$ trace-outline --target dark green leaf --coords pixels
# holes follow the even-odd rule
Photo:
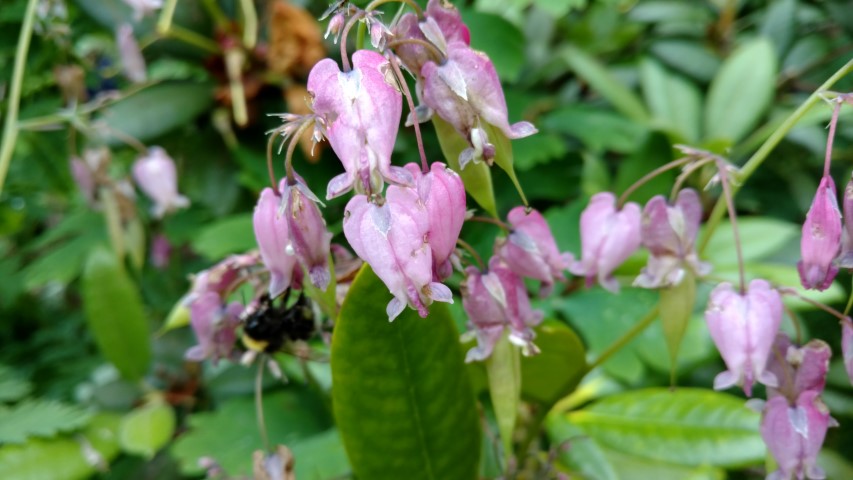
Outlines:
[[[654,43],[651,47],[652,53],[668,66],[683,73],[703,82],[710,82],[722,62],[709,48],[695,41],[683,40],[661,40]]]
[[[0,444],[7,443],[23,443],[31,437],[54,437],[57,433],[75,430],[85,425],[91,417],[89,413],[78,407],[45,400],[26,400],[10,408],[0,405]]]
[[[0,402],[12,402],[17,401],[29,394],[32,389],[32,384],[15,373],[13,369],[6,365],[0,364]]]
[[[497,217],[497,213],[490,168],[484,163],[469,163],[463,171],[459,166],[459,154],[468,146],[465,140],[451,125],[434,115],[432,119],[441,148],[442,152],[449,167],[460,174],[468,194],[479,204],[481,208],[492,216]]]
[[[563,157],[567,151],[567,147],[565,141],[558,135],[548,132],[540,132],[532,136],[513,141],[513,150],[515,162],[515,166],[519,172],[529,170],[537,166]]]
[[[256,244],[252,222],[252,214],[246,213],[223,218],[206,227],[198,233],[193,242],[193,249],[199,253],[213,260],[219,259],[229,254],[241,252],[256,248]]]
[[[575,105],[561,108],[550,113],[542,119],[542,124],[551,130],[575,137],[588,148],[594,151],[610,150],[618,152],[631,152],[636,149],[646,131],[643,127],[617,113],[585,105]]]
[[[464,365],[457,333],[446,306],[433,303],[429,318],[421,319],[413,310],[407,310],[392,323],[388,322],[384,307],[390,298],[387,288],[366,265],[353,283],[341,309],[332,343],[333,400],[336,420],[356,477],[373,479],[473,479],[477,476],[480,435],[474,397]]]
[[[613,189],[617,194],[621,194],[647,173],[667,163],[672,160],[672,147],[666,136],[657,132],[653,132],[644,139],[636,148],[630,156],[622,160],[617,171]],[[630,196],[629,200],[643,205],[654,196],[659,194],[668,195],[676,176],[676,170],[670,170],[654,177],[635,190]]]
[[[46,251],[44,255],[31,263],[23,270],[25,286],[29,289],[40,287],[49,282],[58,282],[62,284],[68,284],[80,274],[85,259],[92,247],[92,243],[100,239],[101,235],[95,232],[91,232],[74,238],[60,245]]]
[[[522,358],[521,364],[522,378],[522,393],[525,398],[539,402],[546,406],[551,406],[558,400],[572,392],[586,371],[587,366],[584,346],[576,334],[568,326],[556,321],[546,321],[537,329],[535,343],[542,352],[538,355]]]
[[[82,288],[83,302],[89,325],[101,353],[129,380],[140,379],[147,371],[151,356],[149,329],[137,287],[128,277],[113,253],[99,246],[90,254],[84,271]]]

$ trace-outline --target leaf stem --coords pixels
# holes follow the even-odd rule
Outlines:
[[[588,366],[587,371],[590,371],[606,362],[611,356],[620,350],[657,319],[659,311],[659,305],[656,304],[643,318],[624,334],[604,350],[595,361]]]
[[[3,132],[0,142],[0,193],[1,195],[13,154],[18,132],[18,118],[23,78],[26,65],[26,60],[32,34],[34,21],[38,0],[28,0],[17,45],[14,64],[7,110]]]

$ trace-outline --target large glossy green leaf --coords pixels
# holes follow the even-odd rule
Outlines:
[[[387,288],[366,265],[354,281],[344,302],[336,325],[332,343],[333,398],[335,417],[356,477],[371,479],[476,479],[480,446],[480,436],[475,400],[464,365],[457,332],[447,308],[442,304],[432,304],[429,318],[421,319],[413,310],[407,310],[390,324],[385,309],[390,296]]]
[[[126,135],[144,142],[166,133],[175,128],[186,124],[203,112],[211,105],[213,100],[211,85],[187,82],[172,82],[152,86],[130,96],[103,109],[98,119],[107,123],[112,130],[116,130]],[[108,135],[107,140],[114,144],[123,144],[117,136]]]
[[[771,43],[764,37],[745,43],[737,48],[723,64],[711,83],[708,95],[705,116],[705,139],[716,141],[726,141],[732,144],[744,138],[762,117],[767,110],[773,98],[777,68],[776,53]]]
[[[484,163],[469,163],[463,171],[459,166],[459,154],[468,146],[465,140],[451,125],[434,115],[432,119],[442,152],[448,165],[461,176],[467,192],[480,206],[484,211],[497,218],[497,212],[490,168]]]
[[[615,451],[643,458],[688,466],[710,465],[724,467],[742,466],[762,461],[765,455],[765,448],[758,430],[760,415],[746,406],[743,400],[729,395],[702,389],[683,388],[675,390],[653,388],[614,395],[583,409],[568,414],[568,420],[602,445]]]
[[[670,71],[651,58],[646,58],[641,62],[640,76],[644,97],[653,117],[655,125],[666,131],[675,133],[678,140],[693,143],[697,142],[700,136],[702,115],[702,96],[698,87],[690,81],[683,77]]]
[[[132,380],[140,379],[146,372],[151,358],[151,349],[149,329],[137,287],[127,275],[113,253],[104,248],[98,247],[90,254],[85,266],[82,285],[83,303],[89,326],[100,350],[106,359],[113,363],[125,378]]]
[[[522,393],[526,398],[549,406],[572,391],[585,373],[587,366],[584,347],[580,339],[569,327],[557,321],[549,320],[536,329],[535,343],[542,352],[538,355],[522,358],[521,366],[522,372]]]

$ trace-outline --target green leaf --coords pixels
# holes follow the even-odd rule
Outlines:
[[[58,282],[62,284],[68,284],[80,274],[85,259],[92,247],[92,243],[102,239],[100,233],[91,232],[72,239],[60,245],[50,249],[44,254],[23,269],[24,282],[27,289],[37,288],[51,282]]]
[[[668,66],[702,82],[709,82],[718,70],[721,62],[714,52],[705,45],[693,40],[668,39],[654,42],[650,49],[655,56]]]
[[[588,437],[584,431],[566,420],[565,416],[559,415],[549,415],[546,419],[545,428],[549,438],[554,445],[567,445],[567,448],[559,450],[559,460],[566,466],[576,470],[585,478],[597,480],[619,480],[620,478],[614,468],[608,461],[604,451],[598,443]]]
[[[555,321],[545,321],[536,331],[535,343],[542,352],[538,355],[522,358],[521,364],[522,380],[522,393],[525,398],[538,402],[548,407],[574,390],[586,371],[587,366],[584,346],[574,331],[562,323]]]
[[[32,384],[27,380],[20,378],[11,367],[0,363],[0,402],[14,402],[23,398],[29,394],[32,389]]]
[[[784,221],[767,217],[745,217],[737,219],[744,262],[751,262],[764,259],[773,254],[800,235],[802,229],[799,225]],[[722,221],[707,244],[702,256],[713,264],[715,270],[724,268],[728,266],[737,266],[737,258],[731,225],[728,221]]]
[[[523,203],[526,205],[527,201],[521,185],[514,170],[514,164],[512,146],[511,142],[501,130],[490,124],[485,124],[485,128],[491,141],[495,147],[494,163],[506,172],[516,189]]]
[[[560,108],[546,115],[541,122],[544,127],[576,138],[588,148],[597,152],[608,150],[623,153],[634,152],[646,133],[645,128],[617,113],[586,105],[573,105]]]
[[[836,280],[825,290],[821,291],[807,290],[801,286],[800,278],[795,265],[764,262],[746,262],[745,269],[747,281],[754,278],[764,279],[776,285],[783,286],[794,289],[798,294],[811,300],[825,304],[832,304],[844,300],[847,296],[842,286]],[[788,307],[795,310],[808,310],[819,308],[795,296],[785,295],[783,299]],[[722,279],[735,283],[739,281],[739,274],[736,266],[729,266],[714,271],[714,275]]]
[[[538,134],[531,136],[515,140],[513,143],[515,166],[518,171],[525,171],[530,170],[541,164],[549,163],[554,160],[560,159],[568,152],[566,142],[559,135],[549,132],[540,132]]]
[[[564,60],[577,76],[584,80],[596,91],[611,103],[614,108],[632,120],[641,124],[647,124],[649,120],[649,115],[638,97],[611,74],[603,64],[585,52],[573,46],[565,46],[558,55]]]
[[[139,380],[147,371],[151,356],[151,348],[149,336],[149,329],[137,287],[129,278],[117,260],[114,254],[102,247],[97,247],[88,257],[84,271],[82,284],[83,304],[89,327],[102,354],[112,363],[127,380]]]
[[[24,443],[29,437],[54,437],[57,433],[75,430],[85,425],[91,417],[89,413],[78,407],[47,400],[36,399],[34,400],[26,400],[12,407],[0,405],[0,444],[9,443]]]
[[[124,451],[133,454],[137,454],[150,459],[159,450],[168,443],[174,433],[176,421],[174,411],[171,406],[160,400],[155,400],[144,405],[125,415],[122,420],[119,432],[119,439],[121,447]]]
[[[652,132],[640,143],[636,146],[632,154],[620,162],[613,189],[617,194],[621,194],[647,173],[667,163],[672,160],[672,147],[666,136],[660,133]],[[648,182],[636,189],[630,196],[630,200],[643,205],[654,196],[659,194],[668,195],[676,177],[676,171],[670,170],[654,177]]]
[[[567,414],[568,420],[602,445],[621,453],[632,455],[642,458],[689,466],[709,465],[723,467],[737,467],[759,462],[764,458],[765,448],[758,430],[760,415],[746,407],[743,400],[729,395],[701,389],[682,388],[675,391],[653,388],[614,395],[598,402],[585,409]]]
[[[256,247],[252,219],[252,214],[238,214],[219,220],[200,231],[194,240],[192,244],[194,250],[210,259],[220,259],[229,254],[247,251]]]
[[[469,163],[463,171],[460,167],[458,159],[461,152],[468,146],[466,141],[451,125],[434,115],[432,119],[442,152],[449,167],[460,174],[466,190],[482,209],[494,217],[498,218],[490,168],[484,163]]]
[[[654,123],[665,131],[676,133],[679,140],[694,143],[699,140],[701,128],[702,96],[697,86],[688,80],[669,71],[658,62],[650,58],[646,58],[641,62],[640,71],[640,76],[644,97],[653,117]]]
[[[671,366],[671,380],[674,385],[679,350],[688,326],[696,301],[696,279],[692,272],[686,271],[683,279],[678,285],[661,289],[660,293],[659,308],[663,331],[670,357]]]
[[[169,331],[188,326],[190,323],[190,309],[184,304],[184,298],[181,298],[172,308],[162,326],[158,332],[158,335],[162,335]]]
[[[186,82],[169,82],[152,86],[119,101],[103,109],[97,120],[106,122],[112,129],[143,142],[153,139],[180,126],[185,125],[209,108],[213,101],[211,85]],[[124,144],[117,135],[108,135],[107,142],[116,145]]]
[[[777,70],[776,53],[768,39],[760,38],[746,43],[737,48],[723,64],[710,85],[705,114],[705,138],[709,141],[726,141],[733,144],[744,138],[764,115],[770,105],[774,95]]]
[[[520,350],[511,344],[505,333],[495,346],[491,355],[485,362],[488,376],[489,390],[506,460],[512,456],[512,450],[513,434],[518,415],[521,391]]]
[[[471,47],[476,50],[480,50],[486,53],[492,61],[501,80],[513,83],[520,75],[525,62],[525,42],[524,35],[511,23],[499,16],[465,9],[461,11],[462,17],[471,32]]]
[[[387,288],[366,265],[353,282],[340,312],[332,344],[333,401],[336,420],[356,477],[373,479],[475,479],[477,474],[480,445],[479,423],[474,397],[464,365],[457,332],[446,306],[438,303],[431,305],[429,318],[422,319],[409,308],[392,323],[388,323],[385,305],[390,298]]]
[[[0,469],[4,480],[30,480],[34,479],[53,480],[77,480],[91,477],[96,471],[97,462],[102,462],[104,467],[118,454],[117,438],[118,415],[102,413],[94,417],[86,429],[74,438],[60,438],[51,440],[33,439],[22,445],[6,445],[0,448]]]

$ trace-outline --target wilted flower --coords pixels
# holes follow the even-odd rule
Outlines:
[[[284,217],[281,207],[281,198],[270,188],[265,188],[261,193],[258,203],[255,208],[253,218],[253,224],[255,236],[264,264],[270,272],[269,294],[271,298],[276,298],[294,283],[294,271],[297,264],[297,258],[293,251],[288,251],[291,244],[291,236],[288,222]],[[282,192],[286,187],[286,180],[282,180],[279,188]]]
[[[429,230],[428,212],[413,188],[389,186],[384,204],[370,203],[365,195],[356,195],[347,204],[344,222],[344,234],[357,255],[370,265],[376,274],[385,284],[394,297],[389,303],[386,309],[390,321],[396,318],[408,305],[418,311],[421,317],[426,317],[428,313],[427,306],[434,301],[452,303],[452,293],[445,285],[432,281],[432,253],[426,240]]]
[[[777,387],[768,387],[768,397],[783,395],[793,404],[802,392],[809,390],[823,392],[832,353],[830,347],[821,340],[812,340],[802,347],[798,347],[792,344],[787,334],[780,332],[776,337],[767,361],[766,370],[772,373],[777,381]]]
[[[123,0],[133,11],[133,17],[135,21],[139,21],[149,14],[158,11],[163,5],[163,0]]]
[[[429,225],[428,242],[432,255],[434,279],[440,281],[448,277],[452,274],[451,256],[454,252],[466,215],[466,196],[463,182],[460,176],[441,162],[434,162],[427,174],[422,174],[419,165],[411,163],[404,166],[413,176],[417,192],[427,211]]]
[[[152,214],[157,218],[162,218],[165,214],[175,210],[188,207],[190,203],[188,199],[177,192],[177,177],[176,168],[173,160],[162,147],[154,146],[148,149],[148,153],[138,158],[132,166],[133,178],[139,187],[154,203]]]
[[[548,295],[555,281],[565,281],[564,270],[567,270],[574,259],[570,252],[560,253],[550,228],[546,221],[538,211],[534,210],[527,212],[525,207],[518,206],[512,209],[507,216],[511,229],[506,239],[502,239],[496,242],[496,250],[505,264],[515,273],[520,276],[536,279],[542,281],[540,295]]]
[[[239,316],[244,307],[238,302],[233,302],[227,306],[223,305],[221,297],[213,292],[207,292],[195,299],[190,306],[190,317],[191,325],[199,344],[191,348],[186,352],[186,358],[195,361],[201,361],[205,359],[212,359],[215,364],[219,359],[229,357],[236,341],[236,329],[239,324]]]
[[[478,342],[477,346],[468,351],[465,362],[484,360],[489,357],[495,345],[500,339],[505,329],[509,329],[509,340],[522,348],[526,356],[540,352],[533,342],[535,334],[531,328],[542,321],[542,312],[532,310],[526,289],[521,278],[499,261],[499,257],[495,256],[490,260],[488,270],[482,271],[473,267],[466,268],[466,278],[461,287],[464,308],[470,320],[469,327],[473,329]]]
[[[761,426],[761,434],[778,465],[778,470],[767,477],[771,480],[788,480],[794,477],[798,479],[824,479],[826,474],[816,464],[818,454],[822,446],[828,427],[836,425],[826,406],[819,397],[819,391],[808,390],[801,393],[794,404],[790,404],[784,396],[777,396],[770,398],[765,405]]]
[[[327,186],[327,199],[337,197],[355,187],[359,193],[381,193],[384,180],[398,184],[411,185],[411,176],[404,168],[391,165],[391,155],[398,131],[402,110],[401,94],[392,86],[387,83],[382,68],[388,61],[381,55],[373,51],[360,50],[353,53],[353,70],[343,73],[332,59],[325,59],[316,64],[309,75],[307,87],[314,97],[313,108],[316,114],[326,119],[326,135],[331,146],[342,163],[346,172],[332,179]]]
[[[580,216],[582,258],[571,263],[569,269],[572,274],[586,277],[586,282],[589,287],[596,278],[601,286],[613,292],[618,292],[620,284],[611,276],[614,270],[640,247],[641,239],[641,212],[638,204],[631,202],[625,204],[621,210],[616,210],[616,196],[609,192],[601,192],[592,197],[589,204]]]
[[[843,362],[848,375],[848,376],[853,384],[853,322],[847,317],[842,322],[842,338],[841,345]]]
[[[713,387],[718,390],[728,388],[734,385],[742,385],[747,396],[751,396],[752,385],[756,380],[770,387],[778,386],[777,378],[773,373],[765,369],[775,337],[781,322],[783,306],[780,295],[767,281],[756,279],[751,281],[745,294],[738,292],[727,282],[719,284],[711,293],[705,315],[709,331],[728,369],[716,376]]]
[[[825,175],[820,182],[817,192],[808,213],[802,229],[801,251],[802,259],[797,265],[802,285],[808,289],[826,290],[830,285],[839,270],[832,264],[840,249],[842,227],[841,222],[841,215],[837,202],[835,184],[830,176]]]
[[[141,83],[147,80],[146,64],[134,35],[133,27],[129,24],[125,23],[120,25],[116,32],[116,44],[118,48],[123,73],[127,79],[135,83]]]
[[[674,205],[669,205],[662,195],[655,196],[644,206],[642,218],[642,243],[651,253],[648,263],[634,282],[635,286],[646,288],[657,288],[678,285],[684,277],[687,267],[699,275],[704,275],[710,272],[710,265],[699,260],[695,250],[695,242],[701,221],[702,209],[698,194],[692,189],[685,189],[680,191]]]
[[[294,254],[299,262],[308,273],[313,285],[321,290],[325,290],[331,279],[331,275],[328,263],[332,235],[328,231],[324,220],[318,206],[319,201],[303,182],[298,181],[293,185],[284,186],[283,196],[285,201],[284,212],[291,243],[288,252]]]

